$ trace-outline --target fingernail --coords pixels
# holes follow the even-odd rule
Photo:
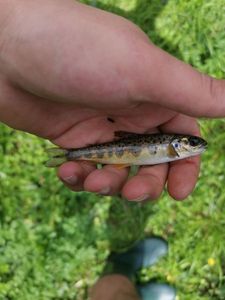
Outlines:
[[[108,187],[106,187],[102,189],[98,192],[98,194],[103,195],[105,195],[109,194],[110,190],[110,188]]]
[[[68,177],[63,178],[63,181],[71,185],[75,185],[78,181],[78,180],[77,176],[73,175]]]
[[[149,199],[149,195],[147,194],[145,194],[135,199],[131,199],[130,201],[141,202],[139,201],[144,201]]]

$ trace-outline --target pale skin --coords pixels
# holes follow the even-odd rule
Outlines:
[[[195,117],[225,117],[225,80],[217,80],[202,74],[153,45],[142,31],[129,21],[115,15],[69,0],[20,0],[6,0],[0,2],[0,120],[12,127],[29,132],[51,141],[61,147],[80,147],[91,144],[112,140],[114,130],[121,130],[140,132],[173,132],[200,135]],[[94,164],[73,162],[66,163],[59,168],[57,176],[72,190],[77,191],[81,190],[110,195],[120,193],[126,199],[136,201],[158,198],[166,184],[169,194],[175,199],[184,199],[192,192],[199,174],[199,157],[192,158],[163,165],[141,167],[136,176],[128,180],[128,169],[118,169],[109,165],[98,171]],[[116,122],[109,122],[108,117]]]

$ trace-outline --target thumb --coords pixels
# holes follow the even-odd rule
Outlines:
[[[203,74],[199,72],[190,66],[170,55],[166,52],[152,44],[144,47],[143,55],[141,57],[141,68],[140,65],[140,59],[135,67],[136,85],[138,93],[137,98],[143,102],[154,103],[181,113],[195,117],[225,117],[225,80],[218,80]]]

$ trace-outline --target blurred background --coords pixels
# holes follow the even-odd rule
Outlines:
[[[100,275],[105,266],[107,256],[112,251],[122,251],[128,248],[136,241],[146,236],[157,235],[164,237],[169,243],[169,254],[152,267],[141,271],[138,277],[140,282],[156,281],[169,283],[176,286],[179,300],[225,300],[225,127],[225,119],[211,121],[201,120],[202,134],[209,144],[209,148],[202,158],[203,162],[199,181],[193,194],[185,202],[175,202],[165,192],[159,201],[146,204],[134,204],[115,197],[102,197],[87,193],[74,193],[66,189],[55,176],[55,170],[47,169],[44,165],[46,158],[45,149],[50,146],[47,142],[25,133],[17,132],[0,123],[0,299],[21,300],[67,300],[71,299],[82,300],[87,299],[87,292]],[[225,0],[87,0],[83,2],[123,16],[138,24],[149,36],[154,43],[200,70],[218,78],[225,78]]]

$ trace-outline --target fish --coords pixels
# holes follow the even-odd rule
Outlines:
[[[54,148],[46,149],[49,155],[49,159],[46,163],[46,167],[57,167],[66,162],[67,161],[89,161],[98,164],[108,164],[123,168],[134,165],[138,166],[147,165],[153,165],[170,162],[198,155],[205,151],[207,147],[207,143],[203,138],[196,136],[181,134],[166,134],[162,133],[146,134],[135,133],[123,131],[116,131],[114,134],[116,139],[112,141],[99,144],[90,145],[85,147],[68,149],[60,148]]]

